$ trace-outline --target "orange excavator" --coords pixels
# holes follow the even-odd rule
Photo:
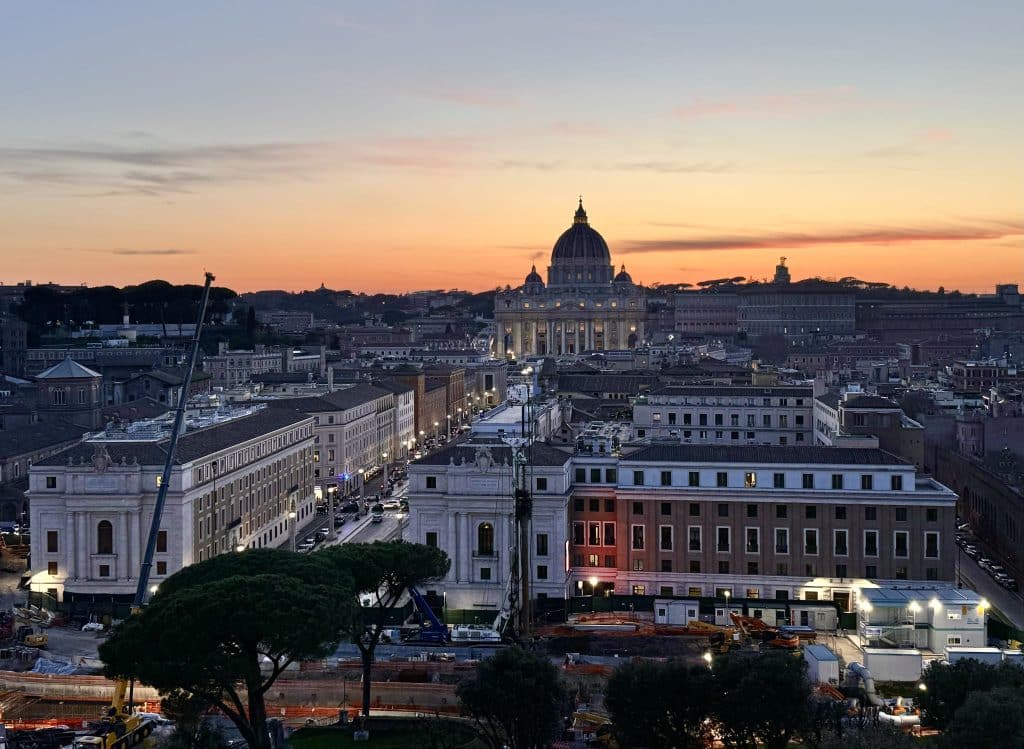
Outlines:
[[[788,649],[797,649],[800,643],[799,637],[795,635],[785,634],[770,626],[760,619],[753,617],[745,616],[730,612],[730,618],[735,626],[748,638],[758,640],[769,647]]]

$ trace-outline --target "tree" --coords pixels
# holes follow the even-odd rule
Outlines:
[[[353,581],[350,603],[351,617],[347,626],[347,633],[360,652],[363,667],[362,716],[369,716],[371,696],[371,681],[375,650],[380,640],[388,612],[396,607],[406,590],[433,579],[443,577],[450,569],[450,561],[445,552],[434,547],[400,541],[378,542],[371,544],[344,544],[324,549],[311,556],[330,569],[336,569],[340,574],[350,574]],[[363,606],[363,598],[371,598],[370,605]]]
[[[645,747],[649,749],[698,749],[707,745],[710,731],[707,720],[714,708],[714,675],[704,666],[689,666],[676,662],[659,663],[644,661],[636,661],[618,667],[612,674],[607,685],[605,704],[611,715],[615,736],[621,746]]]
[[[914,749],[917,745],[914,739],[893,724],[877,722],[860,726],[850,726],[843,728],[841,732],[834,730],[826,731],[816,749]]]
[[[962,706],[956,710],[942,738],[942,745],[951,749],[990,749],[994,747],[1004,747],[1008,749],[1024,749],[1024,689],[1002,686],[986,692],[974,692],[968,695]]]
[[[770,652],[751,657],[745,654],[732,654],[716,661],[713,670],[718,697],[715,712],[722,740],[727,749],[753,749],[761,744],[767,749],[785,749],[790,740],[807,722],[807,708],[811,688],[805,674],[805,662],[787,653]]]
[[[918,702],[922,710],[925,724],[943,730],[947,727],[957,712],[965,703],[971,693],[988,691],[998,687],[1007,686],[1024,693],[1024,669],[1005,663],[995,666],[981,663],[975,659],[962,659],[953,664],[934,663],[925,671],[922,679],[926,689],[919,696]]]
[[[204,701],[180,690],[162,696],[161,709],[164,716],[174,722],[174,730],[164,746],[168,749],[222,749],[226,743],[220,731],[207,718],[208,706]]]
[[[335,649],[348,620],[352,583],[343,570],[332,570],[330,576],[313,559],[282,550],[262,549],[220,555],[186,568],[165,581],[147,607],[122,622],[99,648],[107,677],[134,678],[180,700],[221,710],[236,726],[251,749],[270,749],[264,695],[286,668],[295,660],[324,657]]]
[[[482,661],[474,673],[458,685],[457,694],[464,713],[473,720],[483,741],[493,749],[544,749],[560,733],[562,717],[568,705],[568,695],[559,678],[558,670],[548,658],[515,647],[500,650],[492,657]]]

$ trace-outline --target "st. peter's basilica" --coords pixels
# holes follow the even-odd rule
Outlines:
[[[601,234],[591,227],[581,199],[573,223],[557,240],[552,251],[546,284],[534,266],[521,287],[507,287],[496,295],[495,308],[497,339],[498,354],[513,358],[633,348],[643,340],[646,305],[644,288],[634,284],[624,267],[615,275],[608,246]]]

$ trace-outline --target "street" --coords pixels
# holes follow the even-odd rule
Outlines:
[[[1000,585],[977,564],[979,563],[957,548],[956,580],[962,580],[963,584],[987,599],[998,610],[1018,629],[1024,629],[1024,598],[1021,594],[1008,591]]]

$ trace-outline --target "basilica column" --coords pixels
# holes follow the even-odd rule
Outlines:
[[[531,325],[531,344],[530,353],[535,355],[539,352],[538,337],[538,328],[541,323],[541,320],[534,320]]]
[[[115,550],[116,556],[116,579],[121,580],[127,578],[128,562],[129,553],[128,544],[128,527],[129,516],[125,513],[121,513],[116,518],[117,545]]]
[[[563,320],[561,323],[561,328],[560,345],[559,354],[566,354],[566,322]]]
[[[74,547],[78,560],[76,565],[79,577],[87,579],[92,578],[92,571],[89,564],[90,543],[91,537],[89,526],[88,513],[82,512],[76,513],[76,530],[74,543]]]
[[[467,513],[461,513],[459,517],[460,525],[460,536],[459,543],[462,545],[458,548],[464,552],[460,554],[461,558],[461,571],[460,576],[462,581],[470,581],[471,561],[474,550],[474,539],[471,537],[469,525],[469,518]]]

